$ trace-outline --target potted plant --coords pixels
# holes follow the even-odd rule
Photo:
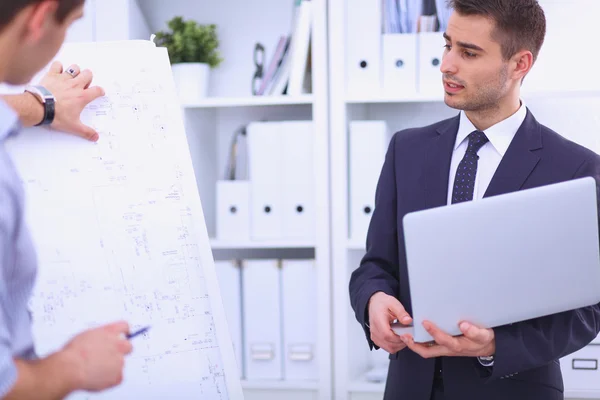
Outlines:
[[[219,43],[216,31],[216,25],[212,24],[206,25],[199,24],[192,20],[184,21],[182,17],[176,16],[168,22],[169,31],[161,31],[155,34],[155,45],[167,48],[180,101],[184,103],[193,103],[206,96],[208,91],[209,75],[210,70],[220,65],[223,60],[218,51]]]

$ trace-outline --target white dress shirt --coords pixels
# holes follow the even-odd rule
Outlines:
[[[490,183],[493,176],[516,133],[524,121],[527,112],[525,104],[521,101],[521,105],[518,111],[509,117],[485,130],[484,132],[489,141],[482,146],[478,153],[480,157],[478,163],[473,196],[473,200],[478,200],[482,198]],[[460,114],[460,121],[449,172],[449,184],[447,200],[448,205],[452,203],[452,195],[456,171],[459,164],[464,156],[468,146],[468,135],[477,129],[468,118],[463,110]]]
[[[488,128],[484,132],[489,141],[482,146],[478,152],[479,157],[476,176],[473,196],[473,200],[477,200],[482,199],[502,159],[514,137],[525,119],[527,111],[525,105],[521,100],[521,105],[517,112],[504,120]],[[466,115],[464,111],[460,112],[460,121],[451,161],[447,201],[448,205],[452,203],[452,195],[456,171],[460,162],[465,155],[468,145],[468,137],[476,128]],[[493,360],[490,362],[485,362],[478,357],[480,364],[487,366],[493,366]]]

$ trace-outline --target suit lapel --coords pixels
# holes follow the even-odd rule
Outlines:
[[[425,202],[426,208],[431,208],[447,205],[449,173],[452,155],[460,120],[460,115],[449,120],[448,123],[438,128],[436,135],[432,138],[427,152],[423,177],[423,187],[425,187]]]
[[[487,197],[517,191],[521,189],[524,183],[539,161],[540,157],[532,150],[542,149],[541,126],[527,109],[527,115],[502,159],[483,197]]]

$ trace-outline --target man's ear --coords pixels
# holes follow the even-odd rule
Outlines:
[[[525,50],[517,53],[512,57],[511,62],[513,66],[512,77],[516,80],[521,80],[528,74],[531,69],[533,65],[533,56],[531,52]]]
[[[27,16],[26,35],[26,39],[35,42],[40,40],[44,34],[44,32],[48,29],[50,24],[54,23],[55,14],[58,8],[58,2],[50,0],[42,0],[31,5],[27,11],[30,14]]]

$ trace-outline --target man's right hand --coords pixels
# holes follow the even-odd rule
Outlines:
[[[64,348],[63,354],[70,359],[77,381],[75,386],[82,390],[98,391],[110,388],[122,382],[125,355],[129,354],[132,350],[132,345],[124,336],[130,331],[127,322],[117,322],[115,323],[86,331],[73,338]]]
[[[402,324],[407,325],[411,323],[412,319],[406,311],[401,303],[394,297],[381,292],[376,292],[370,299],[368,305],[369,322],[371,339],[375,344],[389,353],[393,354],[405,348],[406,344],[402,341],[401,337],[395,334],[391,328],[391,325],[394,320],[398,320]]]

